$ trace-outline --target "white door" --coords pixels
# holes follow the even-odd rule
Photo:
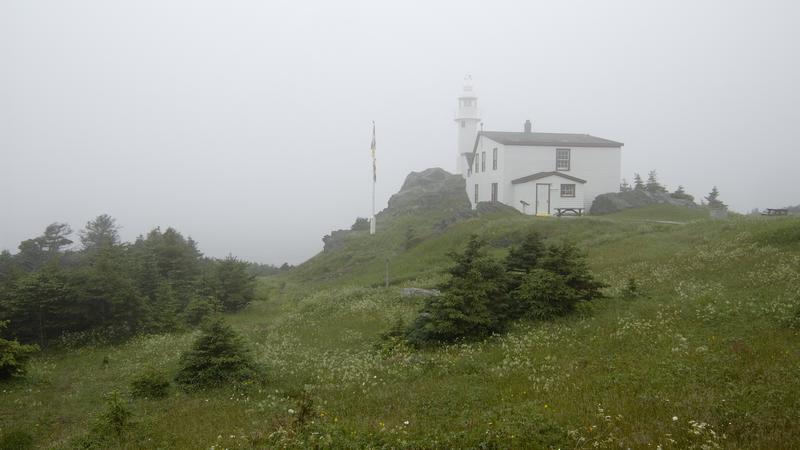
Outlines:
[[[536,215],[550,215],[550,184],[536,184]]]

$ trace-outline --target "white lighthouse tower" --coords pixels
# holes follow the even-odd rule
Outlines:
[[[456,167],[462,177],[466,177],[467,171],[467,161],[463,154],[472,152],[480,120],[477,107],[477,97],[473,88],[471,75],[465,77],[462,93],[459,98],[458,111],[455,120],[457,124],[458,136],[457,159],[457,163]]]

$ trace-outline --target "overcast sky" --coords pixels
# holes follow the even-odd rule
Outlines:
[[[409,172],[436,166],[455,171],[456,129],[453,119],[464,74],[472,74],[486,130],[521,131],[525,118],[534,121],[534,131],[586,133],[623,142],[623,175],[656,169],[669,189],[681,184],[698,198],[718,184],[722,199],[737,211],[800,204],[800,145],[796,135],[800,126],[800,2],[790,1],[450,1],[128,1],[0,0],[0,248],[14,251],[21,240],[39,235],[51,221],[69,222],[76,231],[95,216],[108,212],[123,226],[122,237],[128,241],[156,226],[172,226],[196,239],[205,255],[221,257],[230,253],[249,260],[270,263],[299,263],[321,250],[321,237],[332,229],[349,227],[357,216],[369,216],[371,179],[370,124],[375,119],[378,136],[378,204],[381,209]]]

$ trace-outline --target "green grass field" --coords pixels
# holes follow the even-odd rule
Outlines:
[[[797,329],[800,296],[800,218],[736,218],[711,222],[704,211],[659,206],[610,216],[554,219],[500,214],[465,220],[438,232],[425,217],[400,217],[374,237],[354,232],[344,249],[319,255],[286,275],[258,280],[266,298],[227,318],[248,340],[258,360],[266,367],[266,382],[244,384],[205,393],[186,394],[173,387],[165,400],[130,400],[134,424],[118,448],[499,448],[795,448],[800,446],[800,345]],[[398,318],[412,318],[420,301],[400,298],[400,287],[433,287],[441,278],[450,251],[459,250],[471,232],[486,237],[492,253],[501,256],[525,233],[533,228],[549,239],[570,239],[586,250],[592,270],[609,285],[607,298],[583,307],[577,315],[550,323],[518,323],[509,333],[480,342],[420,351],[399,348],[387,353],[375,350],[376,337]],[[103,396],[113,390],[128,393],[130,379],[150,365],[175,373],[178,358],[197,334],[185,333],[139,337],[123,345],[43,352],[32,361],[28,378],[0,384],[0,434],[17,428],[33,434],[37,448],[64,448],[87,431],[103,405]],[[641,283],[646,296],[626,301],[618,296],[629,277]],[[414,245],[406,245],[404,232],[413,226]],[[383,289],[387,257],[391,286]]]

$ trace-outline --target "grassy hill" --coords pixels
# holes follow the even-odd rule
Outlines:
[[[797,327],[800,322],[800,218],[734,218],[724,221],[709,221],[705,212],[661,205],[602,217],[536,218],[487,207],[482,214],[466,214],[461,207],[443,209],[435,200],[425,208],[410,211],[401,204],[382,213],[377,237],[362,231],[346,233],[338,249],[323,252],[286,275],[259,279],[266,298],[227,319],[247,338],[258,360],[267,367],[268,382],[239,385],[204,393],[184,393],[174,388],[166,400],[131,400],[134,424],[119,448],[547,448],[793,448],[800,443],[800,350]],[[400,298],[400,287],[432,287],[442,280],[442,270],[450,263],[446,253],[460,249],[470,234],[477,233],[487,239],[492,253],[501,256],[531,228],[552,240],[569,239],[587,251],[593,272],[609,285],[608,298],[583,308],[578,315],[548,323],[519,323],[507,334],[480,342],[419,351],[400,349],[385,354],[375,350],[376,337],[399,318],[412,318],[421,301]],[[194,333],[141,336],[121,346],[86,347],[46,352],[33,360],[28,378],[0,385],[0,434],[11,429],[29,430],[39,448],[61,448],[84,433],[103,406],[103,394],[116,390],[126,394],[130,380],[149,365],[175,372],[179,354],[190,346]],[[639,281],[646,295],[632,301],[618,297],[629,277]],[[387,257],[391,286],[383,288]]]

